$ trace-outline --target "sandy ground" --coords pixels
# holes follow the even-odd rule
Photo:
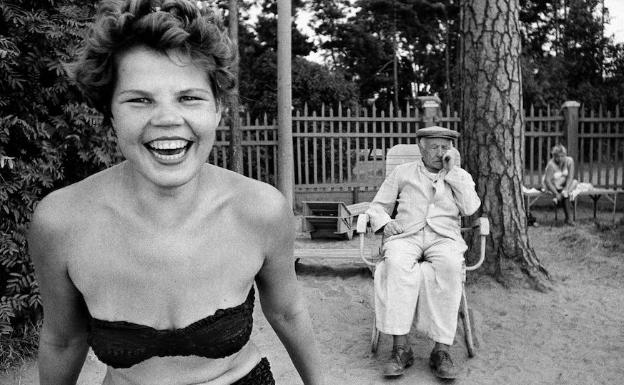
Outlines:
[[[467,289],[468,301],[474,312],[479,343],[478,356],[468,359],[462,333],[458,333],[453,350],[454,358],[465,368],[462,376],[454,384],[624,384],[624,244],[622,224],[617,232],[594,224],[589,210],[581,211],[575,228],[553,223],[553,213],[546,211],[536,212],[540,227],[531,227],[529,231],[531,242],[542,262],[552,275],[553,291],[542,293],[523,287],[505,288],[487,276],[470,277]],[[382,334],[378,355],[370,352],[370,332],[373,321],[372,280],[366,268],[360,262],[311,260],[302,261],[298,275],[307,300],[329,380],[327,384],[440,384],[428,369],[428,356],[434,343],[415,333],[409,335],[416,354],[416,362],[401,379],[385,381],[380,374],[381,367],[388,357],[391,346],[391,338]],[[302,384],[284,349],[256,305],[253,339],[270,360],[278,385]],[[0,384],[37,384],[36,362],[29,362],[11,373],[0,375]],[[100,384],[105,371],[105,366],[90,355],[79,378],[79,385]],[[297,240],[297,248],[357,248],[357,241],[315,241],[303,238]],[[599,212],[599,223],[611,222],[610,212]]]

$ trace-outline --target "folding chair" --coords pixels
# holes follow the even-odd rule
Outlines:
[[[472,311],[468,307],[465,290],[466,271],[471,271],[480,267],[485,259],[486,238],[489,233],[489,219],[482,217],[474,221],[472,225],[468,227],[462,227],[462,232],[479,229],[480,249],[479,260],[472,266],[464,266],[462,273],[462,292],[460,306],[458,315],[461,319],[464,331],[464,337],[469,357],[474,357],[476,353],[475,337],[473,331]],[[421,157],[418,145],[405,145],[404,144],[394,146],[388,151],[386,159],[386,177],[393,169],[400,164],[417,160]],[[371,258],[365,252],[365,235],[369,226],[369,219],[367,214],[359,214],[357,221],[356,231],[360,237],[360,254],[361,258],[369,267],[374,274],[375,267],[382,259],[381,253],[383,245],[383,238],[377,257]],[[375,319],[371,337],[371,352],[376,353],[380,337],[380,333],[376,326],[376,321]]]

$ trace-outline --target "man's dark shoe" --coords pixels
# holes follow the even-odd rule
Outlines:
[[[454,379],[458,377],[460,372],[459,368],[455,366],[448,351],[442,350],[433,350],[430,356],[430,366],[435,376],[439,378],[448,379]]]
[[[414,357],[412,349],[407,350],[405,346],[398,346],[393,349],[390,361],[384,365],[383,374],[386,377],[397,377],[403,375],[406,368],[412,365],[414,361]]]

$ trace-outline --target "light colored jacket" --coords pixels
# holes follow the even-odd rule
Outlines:
[[[367,211],[373,231],[378,231],[390,221],[393,209],[398,200],[397,214],[395,218],[404,228],[404,232],[389,237],[386,241],[411,235],[421,230],[427,224],[438,234],[456,240],[462,240],[459,216],[473,215],[479,207],[481,203],[475,189],[475,184],[470,174],[459,167],[453,167],[449,173],[444,169],[433,176],[426,169],[421,159],[397,166],[386,179],[383,183]]]

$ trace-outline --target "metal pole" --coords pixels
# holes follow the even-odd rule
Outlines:
[[[291,8],[291,0],[277,0],[278,17],[277,34],[278,39],[277,48],[277,79],[278,87],[277,91],[278,105],[278,188],[282,193],[293,208],[294,203],[294,176],[292,128],[292,94],[291,87],[292,83],[291,76],[291,27],[292,23]]]
[[[229,154],[230,162],[229,169],[241,174],[243,173],[242,134],[240,127],[239,100],[239,91],[238,82],[240,78],[239,73],[239,63],[238,61],[233,65],[232,70],[237,78],[236,85],[232,93],[230,104],[230,135]],[[235,44],[238,50],[238,0],[229,0],[229,30],[230,38]]]

